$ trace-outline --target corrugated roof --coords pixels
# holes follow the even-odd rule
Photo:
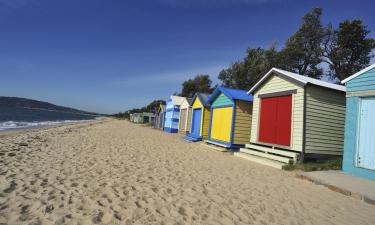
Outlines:
[[[209,97],[209,94],[205,93],[203,93],[197,92],[194,96],[191,102],[192,105],[194,101],[197,96],[201,102],[204,106],[208,106],[210,104],[207,101]]]
[[[312,84],[314,85],[336,90],[346,92],[346,87],[341,85],[334,84],[324,81],[312,78],[287,71],[276,68],[272,68],[266,75],[262,77],[262,79],[257,82],[248,92],[248,94],[250,94],[254,92],[268,77],[272,75],[273,72],[280,75],[283,75],[292,79],[300,83],[304,86],[307,84]]]
[[[375,68],[375,63],[371,65],[356,73],[349,77],[345,79],[341,82],[342,84],[346,83],[351,80],[370,70]]]
[[[247,93],[245,90],[236,89],[228,88],[221,86],[220,86],[215,89],[215,90],[209,97],[207,101],[209,103],[210,103],[221,93],[225,94],[227,97],[233,100],[237,100],[250,101],[248,102],[253,101],[253,96],[248,94]]]
[[[173,96],[173,95],[170,97],[173,103],[173,105],[175,105],[180,106],[186,99],[185,97],[177,96]]]

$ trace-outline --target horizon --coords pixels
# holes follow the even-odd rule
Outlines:
[[[355,0],[303,2],[295,0],[232,0],[208,1],[189,0],[185,1],[169,0],[126,2],[115,0],[106,1],[92,0],[73,1],[21,0],[0,0],[0,23],[2,30],[6,35],[1,35],[0,73],[2,77],[0,84],[0,96],[18,97],[31,99],[91,112],[111,114],[145,106],[152,101],[158,99],[165,100],[172,94],[180,91],[182,82],[199,74],[209,74],[214,85],[219,83],[218,74],[232,63],[243,58],[248,47],[268,47],[275,41],[280,50],[287,38],[297,30],[302,20],[302,16],[314,7],[323,7],[322,25],[330,23],[335,27],[344,19],[362,19],[371,32],[368,37],[375,37],[375,23],[371,6],[375,6],[373,1],[362,1],[360,5]]]

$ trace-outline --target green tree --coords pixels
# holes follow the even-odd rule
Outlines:
[[[197,92],[207,93],[211,93],[212,92],[214,88],[211,87],[212,83],[212,81],[209,76],[210,75],[197,75],[192,79],[186,80],[188,81],[183,82],[182,86],[182,90],[180,95],[183,97],[189,97],[187,98],[193,97],[193,95]]]
[[[369,65],[372,56],[371,53],[375,46],[375,39],[367,37],[370,32],[361,20],[347,20],[340,23],[339,28],[336,30],[330,28],[324,43],[324,60],[329,66],[329,74],[332,79],[342,80],[357,72],[365,67]]]
[[[281,63],[281,59],[279,53],[276,49],[276,45],[274,43],[269,49],[257,48],[251,48],[247,49],[247,53],[245,58],[241,61],[236,62],[231,65],[230,68],[222,70],[219,74],[218,78],[221,80],[223,85],[229,87],[247,90],[248,89],[258,82],[261,77],[269,70],[273,67],[285,68]]]
[[[304,15],[302,24],[298,30],[288,39],[285,45],[281,52],[281,56],[284,61],[285,69],[299,74],[304,75],[315,78],[319,78],[323,74],[323,70],[318,66],[322,61],[322,56],[323,52],[322,49],[321,44],[327,32],[325,28],[321,24],[322,8],[313,8],[310,12]]]

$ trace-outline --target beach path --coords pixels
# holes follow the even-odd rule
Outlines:
[[[0,141],[0,224],[156,224],[294,224],[374,224],[375,206],[330,190],[324,187],[296,178],[293,172],[282,171],[256,164],[231,155],[213,150],[198,143],[188,143],[183,141],[181,136],[118,120],[107,120],[102,122],[87,123],[43,129],[1,136]]]

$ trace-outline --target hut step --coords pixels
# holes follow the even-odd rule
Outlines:
[[[266,158],[272,160],[282,162],[287,164],[292,162],[293,160],[290,158],[284,156],[280,156],[272,154],[270,154],[245,148],[241,148],[240,151],[241,153],[253,155],[260,157]]]
[[[276,161],[272,160],[257,156],[248,154],[246,153],[236,152],[235,151],[234,156],[242,158],[253,162],[261,164],[272,167],[278,169],[282,169],[284,165],[286,165],[287,164]]]
[[[285,150],[275,149],[271,147],[267,147],[253,144],[246,144],[246,148],[257,150],[264,152],[271,153],[284,156],[290,157],[294,159],[297,159],[299,155],[299,153],[295,152],[293,152]]]

